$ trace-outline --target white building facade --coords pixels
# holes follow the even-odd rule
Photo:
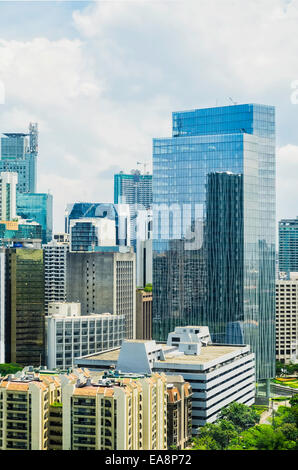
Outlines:
[[[80,356],[88,354],[94,354],[98,352],[114,348],[119,347],[123,341],[125,328],[125,315],[97,314],[81,315],[77,313],[77,305],[73,303],[73,311],[67,312],[63,311],[61,306],[58,313],[47,316],[47,346],[48,350],[47,359],[47,365],[49,369],[65,369],[73,366],[75,359]],[[65,303],[66,307],[68,303]]]
[[[53,241],[43,246],[44,254],[45,286],[45,314],[48,315],[48,305],[52,302],[66,302],[66,284],[67,254],[69,250],[69,242],[63,242]]]
[[[276,281],[276,360],[283,363],[298,363],[298,273],[290,273],[290,279]]]
[[[169,375],[181,375],[191,386],[193,391],[192,404],[192,434],[196,434],[199,427],[216,420],[220,411],[234,401],[248,405],[252,405],[255,400],[255,357],[248,345],[220,345],[210,343],[208,327],[190,326],[176,328],[174,332],[169,334],[168,343],[157,343],[153,341],[124,341],[120,349],[90,357],[76,359],[76,366],[102,370],[108,369],[112,366],[122,372],[148,373],[157,372]]]

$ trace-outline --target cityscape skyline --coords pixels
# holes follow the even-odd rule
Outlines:
[[[113,200],[112,182],[114,173],[136,168],[137,161],[151,161],[152,136],[168,136],[171,110],[177,110],[229,105],[234,99],[237,103],[260,102],[276,106],[277,113],[277,219],[296,217],[295,180],[298,140],[295,125],[298,108],[291,98],[294,91],[292,85],[298,76],[297,66],[287,59],[293,55],[297,40],[293,32],[297,10],[297,2],[275,1],[251,2],[245,13],[231,1],[222,1],[218,12],[224,12],[224,18],[237,16],[237,23],[222,20],[220,40],[215,33],[212,21],[194,20],[205,16],[211,20],[212,2],[198,2],[188,1],[185,9],[181,2],[142,2],[142,4],[113,2],[1,2],[0,79],[5,89],[5,102],[0,105],[0,132],[24,131],[28,122],[38,122],[40,130],[38,168],[39,178],[37,192],[47,193],[49,189],[54,198],[54,232],[63,231],[65,209],[68,202],[108,202]],[[160,43],[159,58],[150,52],[151,30]],[[144,31],[139,29],[145,15],[148,24]],[[20,25],[13,34],[7,24]],[[232,33],[239,39],[237,44],[230,40]],[[258,50],[263,51],[267,58],[264,62]],[[287,43],[287,53],[278,45]],[[255,38],[252,46],[247,39],[251,36]],[[197,37],[203,41],[194,41],[195,47],[190,41]],[[30,17],[30,26],[25,20]],[[242,35],[236,36],[240,28]],[[21,26],[18,17],[23,19]]]
[[[298,450],[298,219],[297,199],[298,149],[297,129],[298,95],[297,33],[298,0],[252,0],[244,6],[234,0],[1,0],[0,5],[0,450],[59,450],[150,451],[154,453],[167,449],[163,464],[175,463],[170,454],[182,450]]]

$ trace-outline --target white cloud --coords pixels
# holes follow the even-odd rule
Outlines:
[[[168,2],[97,2],[79,10],[75,3],[72,19],[77,32],[77,38],[48,39],[46,30],[44,36],[15,41],[0,37],[0,80],[5,84],[5,104],[1,106],[0,131],[24,130],[30,121],[38,121],[40,126],[40,146],[38,191],[47,191],[50,187],[54,196],[56,229],[62,230],[65,204],[74,200],[113,201],[113,180],[110,174],[113,168],[128,170],[135,167],[137,161],[151,160],[152,138],[171,134],[171,112],[180,109],[229,104],[228,96],[239,102],[266,102],[276,105],[279,124],[278,134],[284,135],[278,159],[290,158],[288,165],[295,165],[295,147],[298,143],[295,122],[297,108],[290,103],[291,82],[298,78],[298,63],[295,59],[298,46],[297,26],[298,16],[298,0],[283,2],[279,0],[251,0],[245,3],[233,0],[187,0]],[[289,185],[289,191],[280,191],[280,210],[288,207],[282,194],[294,195],[296,190],[282,174],[286,166],[281,164],[278,168],[278,184]],[[290,143],[294,149],[285,146]]]
[[[277,176],[278,174],[277,183],[277,220],[284,218],[295,218],[298,214],[298,185],[297,181],[298,169],[298,145],[290,145],[290,144],[277,149]]]

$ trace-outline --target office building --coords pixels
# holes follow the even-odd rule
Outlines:
[[[210,336],[208,327],[187,326],[185,327],[176,327],[175,331],[169,334],[167,343],[156,343],[156,341],[127,340],[123,342],[121,348],[91,356],[78,358],[75,362],[77,367],[87,367],[90,371],[101,370],[109,370],[113,367],[124,372],[137,373],[141,374],[164,373],[168,376],[177,375],[182,375],[185,381],[189,383],[192,389],[192,434],[196,435],[198,427],[214,422],[223,408],[234,402],[244,403],[249,406],[255,402],[255,357],[248,345],[222,345],[210,343]]]
[[[205,324],[209,326],[213,342],[250,345],[256,356],[257,380],[266,383],[268,395],[269,379],[275,376],[275,327],[274,323],[275,301],[274,289],[275,279],[275,107],[253,104],[245,104],[178,112],[173,113],[173,133],[171,138],[153,139],[153,339],[165,340],[169,332],[180,326],[191,324]]]
[[[1,149],[0,172],[14,172],[18,174],[17,193],[36,193],[36,164],[38,153],[38,125],[35,123],[30,123],[28,133],[5,133],[1,139]]]
[[[53,224],[53,197],[51,194],[41,193],[18,193],[16,199],[17,209],[17,213],[21,218],[35,222],[41,225],[42,229],[42,241],[44,244],[48,243],[52,240]]]
[[[0,175],[0,221],[10,221],[16,218],[16,187],[18,179],[18,174],[11,172],[1,172]]]
[[[131,170],[131,174],[126,174],[122,171],[119,173],[114,175],[114,204],[128,204],[140,209],[151,209],[152,205],[152,175],[148,173],[143,175],[139,170]]]
[[[0,362],[1,364],[5,363],[5,299],[6,287],[5,276],[6,272],[5,263],[5,249],[0,248]]]
[[[106,217],[104,218],[92,218],[70,219],[70,251],[85,251],[92,250],[96,247],[101,246],[116,246],[116,228],[115,221]]]
[[[125,374],[108,374],[95,381],[91,378],[84,380],[76,380],[66,376],[62,385],[63,403],[63,450],[167,450],[167,384],[164,374],[153,374],[149,377]]]
[[[116,230],[116,246],[130,246],[130,215],[129,206],[126,204],[98,203],[74,203],[72,204],[68,204],[65,213],[65,232],[69,234],[72,220],[87,219],[90,221],[94,220],[95,223],[106,219],[107,223],[114,221]],[[91,239],[91,246],[92,244],[92,238],[89,230],[89,236]]]
[[[136,339],[147,340],[152,340],[152,288],[148,288],[144,289],[137,288],[136,295]]]
[[[276,360],[283,363],[297,363],[298,359],[298,273],[291,273],[289,279],[281,280],[276,280]]]
[[[78,310],[79,303],[69,303],[53,303],[49,305],[48,317],[46,318],[47,326],[47,365],[49,369],[66,369],[73,366],[74,359],[83,355],[94,354],[100,351],[112,349],[120,346],[124,338],[125,330],[125,315],[97,314],[81,315],[80,309]]]
[[[283,219],[279,221],[278,233],[279,237],[279,250],[278,248],[279,256],[279,264],[278,268],[279,272],[287,273],[294,272],[298,272],[298,217],[295,219]]]
[[[36,366],[44,364],[45,358],[45,326],[44,303],[44,274],[43,253],[42,249],[27,248],[25,243],[22,247],[14,247],[6,248],[5,253],[6,260],[5,265],[5,362],[11,362],[20,364],[25,366],[30,365]]]
[[[58,243],[68,243],[70,242],[70,238],[68,233],[57,233],[53,235],[53,241],[57,242]]]
[[[0,377],[0,407],[1,411],[0,428],[0,450],[49,450],[48,436],[49,428],[49,409],[51,404],[61,401],[61,386],[59,382],[52,377],[35,373],[31,368],[22,370],[19,374]]]
[[[21,219],[19,219],[15,221],[0,221],[0,245],[5,246],[11,242],[11,240],[21,240],[19,239],[28,240],[28,239],[35,240],[42,240],[42,229],[41,225],[35,222],[31,222]]]
[[[192,396],[193,394],[192,389],[189,383],[184,381],[182,376],[167,375],[167,393],[168,397],[167,404],[167,445],[168,449],[183,450],[191,443],[192,437]]]
[[[126,174],[122,172],[114,175],[114,204],[128,204],[130,212],[130,222],[131,244],[136,250],[137,231],[137,214],[139,210],[147,210],[152,209],[152,174],[147,173],[143,174],[138,170],[131,170],[131,174]]]
[[[45,296],[45,315],[47,315],[49,302],[66,302],[66,270],[67,254],[69,251],[69,243],[64,241],[60,242],[56,238],[51,242],[43,246],[44,260],[44,274]]]
[[[118,247],[95,247],[95,251],[85,252],[69,252],[67,255],[67,301],[72,302],[80,301],[83,314],[88,315],[92,313],[98,314],[107,312],[119,315],[125,315],[126,338],[135,338],[135,326],[136,304],[135,291],[136,287],[135,282],[135,255],[129,247]]]
[[[152,284],[152,220],[153,216],[152,214],[152,210],[144,210],[142,211],[138,211],[136,220],[137,225],[136,240],[136,263],[137,287],[144,287],[148,284]]]

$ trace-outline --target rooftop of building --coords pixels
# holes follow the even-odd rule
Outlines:
[[[190,355],[182,353],[177,354],[173,353],[173,346],[169,346],[164,343],[156,343],[162,350],[166,360],[156,360],[155,363],[166,363],[164,362],[175,364],[175,363],[186,364],[200,364],[202,365],[230,354],[238,352],[248,346],[242,345],[229,345],[213,344],[202,347],[199,355]],[[121,348],[117,348],[112,350],[83,357],[79,359],[86,359],[89,361],[104,361],[117,364]],[[151,343],[147,340],[125,340],[130,343]]]

